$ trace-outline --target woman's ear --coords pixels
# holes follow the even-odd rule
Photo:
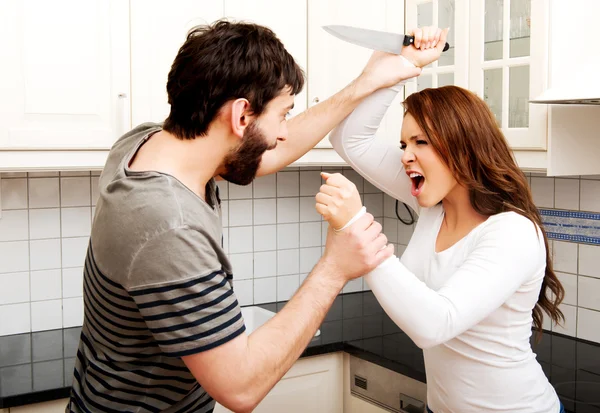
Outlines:
[[[243,98],[239,98],[232,102],[231,107],[231,124],[232,132],[237,136],[241,138],[243,136],[245,128],[249,125],[252,116],[251,114],[249,101]]]

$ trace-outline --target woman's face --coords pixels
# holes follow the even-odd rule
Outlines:
[[[404,151],[402,159],[407,174],[411,177],[412,184],[411,193],[416,197],[420,207],[431,207],[436,205],[450,193],[458,184],[451,172],[434,148],[411,114],[407,113],[404,117],[401,134],[401,147]]]

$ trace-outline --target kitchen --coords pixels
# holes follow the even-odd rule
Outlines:
[[[81,285],[82,265],[97,197],[97,182],[110,143],[130,127],[149,120],[160,121],[165,115],[164,80],[176,48],[191,25],[225,16],[254,20],[273,28],[307,73],[307,86],[297,98],[292,116],[340,89],[360,71],[370,51],[336,40],[321,28],[327,24],[345,24],[395,32],[429,24],[451,26],[450,52],[406,88],[406,93],[450,83],[469,88],[484,97],[497,116],[521,166],[527,172],[536,203],[548,225],[552,225],[554,265],[567,292],[562,308],[567,320],[564,327],[547,325],[544,340],[534,349],[569,411],[595,411],[600,393],[598,355],[600,312],[599,250],[600,178],[600,141],[597,135],[598,105],[523,104],[523,99],[543,101],[600,98],[597,79],[584,73],[586,68],[600,67],[597,55],[577,52],[594,49],[583,40],[574,47],[560,34],[570,31],[580,33],[583,39],[593,39],[593,22],[584,23],[598,7],[594,2],[510,1],[411,1],[379,0],[368,4],[337,1],[184,1],[177,3],[115,0],[93,2],[4,2],[0,15],[7,16],[0,42],[10,64],[3,65],[0,142],[1,195],[0,250],[0,407],[13,411],[52,411],[68,393],[83,307]],[[342,163],[326,139],[294,166],[244,187],[220,183],[224,220],[224,243],[237,272],[234,283],[241,305],[277,311],[291,297],[321,254],[327,226],[314,209],[314,197],[321,184],[320,171],[340,171],[357,185],[366,205],[383,227],[399,256],[408,243],[415,224],[404,225],[397,216],[410,223],[407,211]],[[361,279],[347,284],[304,356],[276,389],[262,411],[279,411],[282,401],[298,400],[298,411],[379,411],[387,404],[383,395],[351,396],[361,393],[361,378],[372,382],[392,372],[407,378],[417,391],[396,390],[423,403],[424,372],[419,350],[385,315]],[[396,104],[385,117],[381,135],[396,141],[400,130],[401,107]],[[356,359],[370,362],[377,373],[370,375]],[[377,408],[363,398],[380,402]],[[399,394],[389,404],[399,403]],[[24,406],[36,402],[52,404]]]

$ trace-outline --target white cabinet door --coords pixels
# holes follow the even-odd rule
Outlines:
[[[309,412],[332,413],[340,413],[344,412],[343,403],[343,391],[342,387],[343,377],[343,360],[342,353],[336,353],[299,359],[257,407],[253,412],[258,413],[304,413]],[[217,404],[215,413],[231,412],[222,406]]]
[[[306,73],[307,69],[307,0],[280,0],[276,1],[270,0],[224,0],[224,17],[234,21],[246,21],[256,23],[267,27],[274,31],[277,36],[282,42],[288,51],[294,58],[296,62]],[[307,88],[306,82],[303,90],[295,97],[294,108],[289,115],[293,116],[302,112],[307,108],[306,92]]]
[[[429,87],[439,87],[447,85],[453,85],[468,88],[468,74],[469,66],[468,61],[469,57],[468,50],[468,6],[469,0],[406,0],[406,29],[408,30],[419,27],[432,26],[443,28],[450,27],[447,41],[450,47],[447,51],[443,52],[439,60],[425,67],[415,82],[410,82],[406,85],[405,92],[406,96]]]
[[[130,126],[129,108],[130,80],[129,55],[129,2],[124,0],[5,0],[0,3],[0,115],[0,149],[77,149],[108,148]]]
[[[168,101],[166,89],[168,73],[179,49],[186,39],[188,31],[196,25],[211,23],[223,16],[223,0],[179,0],[175,2],[170,2],[163,0],[131,0],[131,66],[132,88],[132,127],[145,122],[163,122],[168,115],[170,108]]]
[[[470,88],[488,103],[510,146],[516,150],[545,150],[547,139],[547,105],[530,104],[529,100],[538,97],[547,87],[548,65],[548,2],[544,0],[470,0],[470,83]]]
[[[67,404],[70,401],[66,398],[47,402],[38,403],[17,407],[12,407],[6,410],[6,412],[10,411],[12,413],[64,413]],[[0,412],[5,412],[2,409]]]
[[[404,5],[402,1],[394,0],[327,0],[308,0],[308,105],[311,106],[326,99],[347,85],[361,73],[373,51],[345,42],[325,32],[321,26],[334,24],[349,25],[365,28],[400,33],[404,32]],[[403,98],[399,95],[388,111],[377,134],[395,142],[399,142],[402,117],[402,109],[399,103]],[[316,147],[331,148],[328,137],[325,137]]]

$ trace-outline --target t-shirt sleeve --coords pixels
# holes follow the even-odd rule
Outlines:
[[[125,287],[135,302],[150,331],[163,352],[172,356],[184,356],[208,350],[225,343],[243,333],[245,329],[240,307],[231,287],[232,274],[228,273],[220,261],[216,252],[219,247],[211,237],[200,230],[185,227],[170,230],[160,234],[147,241],[133,259]]]

